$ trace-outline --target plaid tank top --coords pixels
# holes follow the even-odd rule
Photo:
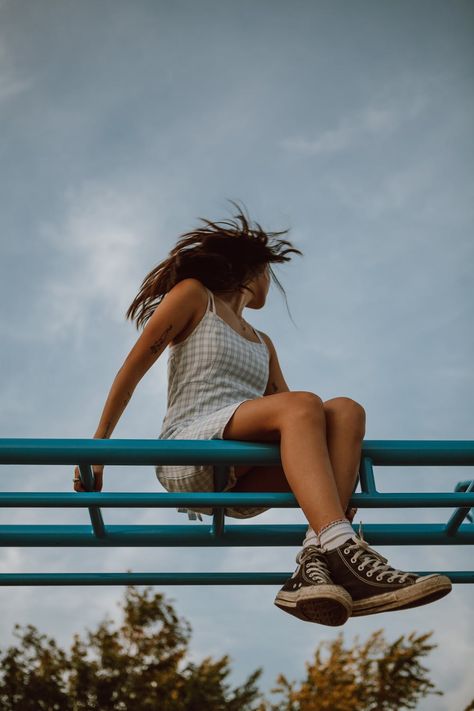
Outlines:
[[[167,408],[158,439],[222,439],[223,430],[239,405],[246,400],[263,397],[268,382],[270,353],[267,346],[258,331],[254,330],[260,342],[253,342],[241,335],[216,313],[213,292],[206,288],[209,298],[206,312],[199,323],[185,340],[169,346]],[[157,465],[155,469],[157,477],[165,488],[170,491],[212,490],[212,465]],[[240,507],[226,509],[226,514],[238,518],[246,518],[268,510],[268,507]],[[200,508],[190,510],[212,514],[212,509]],[[231,477],[235,479],[235,474],[231,465]]]
[[[163,422],[160,438],[174,437],[177,431],[193,423],[199,432],[200,423],[208,422],[207,418],[228,405],[244,400],[263,396],[268,381],[269,369],[269,354],[267,346],[258,332],[259,343],[251,341],[238,333],[216,313],[213,293],[207,289],[210,298],[205,314],[193,331],[185,340],[169,347],[167,409]]]

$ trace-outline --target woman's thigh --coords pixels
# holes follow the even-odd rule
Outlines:
[[[310,413],[318,411],[324,416],[323,402],[319,396],[313,393],[305,391],[290,391],[247,400],[241,403],[236,409],[223,430],[223,439],[230,439],[252,441],[279,441],[284,423],[292,420],[297,415],[302,415],[307,417]]]
[[[235,411],[223,431],[223,439],[231,439],[247,441],[258,441],[279,442],[284,421],[294,415],[297,410],[322,407],[322,400],[315,394],[304,391],[292,391],[288,393],[279,393],[243,402]],[[238,480],[232,491],[276,491],[287,492],[291,491],[283,469],[281,465],[264,466],[246,465],[235,465],[235,472]]]
[[[281,465],[277,465],[259,466],[251,465],[240,468],[243,470],[240,474],[236,465],[235,469],[237,480],[235,486],[230,490],[234,492],[282,492],[286,493],[292,491],[289,485],[283,469]]]

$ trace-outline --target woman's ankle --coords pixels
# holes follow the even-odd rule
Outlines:
[[[353,529],[347,518],[343,518],[334,521],[321,529],[318,534],[321,545],[325,550],[331,550],[340,546],[354,535]]]

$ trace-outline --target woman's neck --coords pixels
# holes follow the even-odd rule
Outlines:
[[[216,291],[213,295],[239,318],[242,319],[242,314],[243,310],[252,297],[252,294],[243,294],[238,292],[230,295],[225,298],[221,296],[218,296]]]

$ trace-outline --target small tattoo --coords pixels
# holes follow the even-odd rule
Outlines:
[[[123,404],[125,408],[126,406],[130,400],[133,394],[133,393],[130,389],[127,393],[127,396]]]
[[[161,350],[164,342],[165,342],[166,338],[167,335],[172,328],[172,324],[170,324],[160,338],[155,341],[150,347],[150,349],[151,353],[155,354]]]

